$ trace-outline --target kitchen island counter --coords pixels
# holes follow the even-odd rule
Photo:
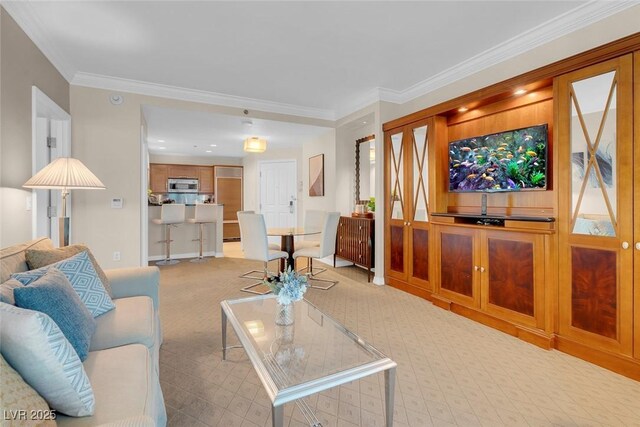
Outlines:
[[[180,259],[186,259],[198,257],[199,243],[197,240],[199,236],[199,225],[186,222],[171,230],[171,258]],[[203,236],[204,238],[203,249],[203,255],[206,257],[223,257],[223,205],[214,205],[219,207],[216,213],[216,223],[205,224]],[[150,262],[164,259],[164,232],[165,227],[154,223],[151,219],[160,218],[161,212],[161,206],[149,204],[148,209],[149,224],[148,233],[148,261]],[[195,217],[195,205],[186,205],[186,219]]]

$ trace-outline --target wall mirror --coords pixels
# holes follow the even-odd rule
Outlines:
[[[365,204],[369,202],[370,198],[375,196],[375,164],[376,160],[375,143],[375,135],[370,135],[356,140],[355,148],[356,150],[355,163],[355,175],[356,179],[355,192],[355,200],[356,204]]]

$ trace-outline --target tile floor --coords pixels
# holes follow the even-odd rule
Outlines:
[[[640,426],[640,383],[560,352],[544,350],[434,306],[429,302],[389,287],[380,287],[366,283],[365,273],[354,266],[327,271],[326,276],[339,278],[340,283],[329,291],[309,290],[306,296],[310,301],[360,335],[398,363],[394,420],[396,426]],[[185,262],[161,269],[161,313],[164,331],[164,343],[161,349],[161,381],[167,407],[170,426],[250,427],[271,425],[270,402],[243,349],[231,350],[227,361],[221,361],[219,300],[247,295],[237,290],[248,283],[237,275],[255,267],[256,263],[234,258],[224,258],[197,265]],[[372,427],[383,426],[383,378],[380,374],[312,396],[308,402],[324,426],[355,426]],[[304,417],[293,403],[285,407],[285,426],[296,427],[306,425]],[[232,343],[236,338],[229,327]]]

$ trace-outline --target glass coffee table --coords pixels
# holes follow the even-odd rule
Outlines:
[[[293,325],[281,326],[275,324],[277,303],[274,295],[261,295],[242,299],[226,300],[221,302],[223,360],[228,349],[241,346],[227,347],[227,321],[231,324],[256,371],[272,403],[272,427],[282,427],[284,419],[283,412],[285,403],[295,401],[308,422],[314,426],[321,426],[311,409],[303,398],[315,393],[384,371],[385,385],[385,408],[386,426],[391,427],[393,422],[395,375],[397,364],[367,343],[361,338],[305,300],[295,302],[295,319]]]

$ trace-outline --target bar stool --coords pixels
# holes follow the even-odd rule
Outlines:
[[[181,261],[170,258],[171,229],[171,227],[177,227],[178,224],[185,222],[185,204],[163,204],[161,210],[161,218],[152,220],[153,223],[165,226],[165,240],[159,241],[165,243],[165,259],[155,263],[158,265],[173,265],[178,263]]]
[[[195,218],[188,218],[187,222],[191,224],[199,224],[199,238],[191,241],[199,241],[199,257],[190,260],[190,262],[197,263],[207,262],[203,255],[204,229],[205,225],[217,222],[216,221],[216,211],[217,207],[216,205],[202,204],[195,204]]]

